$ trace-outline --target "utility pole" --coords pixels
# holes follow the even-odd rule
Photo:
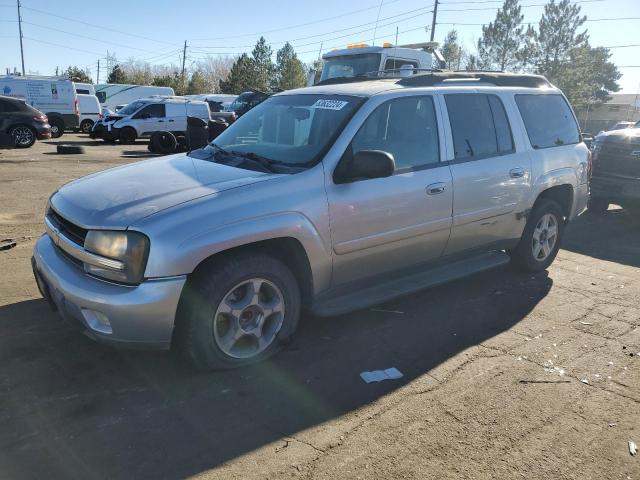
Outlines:
[[[100,59],[98,59],[97,62],[97,69],[96,80],[96,84],[99,84],[100,68]]]
[[[187,42],[185,39],[184,45],[182,63],[182,71],[181,75],[183,88],[184,88],[185,80],[185,70],[186,56],[187,46]]]
[[[22,23],[21,12],[20,8],[21,8],[20,0],[17,0],[18,19],[19,29],[20,48],[21,52],[22,74],[24,77],[25,75],[24,53],[23,46],[23,37],[21,25]]]
[[[437,15],[437,11],[439,0],[434,0],[434,6],[433,13],[431,30],[430,37],[430,41],[434,41],[436,23]]]

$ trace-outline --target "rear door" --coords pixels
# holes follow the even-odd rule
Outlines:
[[[530,188],[531,159],[525,150],[517,150],[504,99],[495,94],[475,93],[454,93],[443,95],[444,105],[448,114],[448,124],[453,151],[450,161],[454,187],[453,222],[451,237],[446,250],[446,255],[472,249],[499,247],[502,242],[518,238],[524,227],[524,221],[517,214],[524,211]]]
[[[349,159],[357,152],[363,150],[381,150],[392,154],[396,163],[396,171],[391,177],[354,181],[347,183],[336,183],[333,172],[329,172],[326,180],[334,257],[334,285],[342,285],[362,279],[396,272],[441,256],[450,233],[452,204],[451,174],[448,166],[441,161],[440,131],[433,95],[405,96],[385,101],[372,110],[355,135],[336,169],[348,168]]]

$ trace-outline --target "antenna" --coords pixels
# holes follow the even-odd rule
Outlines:
[[[377,29],[380,16],[381,10],[384,0],[381,0],[378,12],[374,29],[372,44],[374,47],[375,45],[375,44]]]

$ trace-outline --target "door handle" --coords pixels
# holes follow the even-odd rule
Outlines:
[[[520,167],[516,167],[518,168],[514,168],[509,171],[509,176],[512,178],[520,178],[524,177],[525,173],[526,173],[524,169]]]
[[[174,122],[174,120],[168,120],[168,122]]]
[[[431,184],[426,187],[427,196],[428,195],[436,195],[445,192],[446,188],[446,184],[442,182],[438,183]]]
[[[165,121],[163,120],[158,120],[159,123],[163,123]]]

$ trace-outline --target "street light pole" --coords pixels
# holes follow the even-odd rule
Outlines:
[[[21,12],[20,8],[21,8],[20,0],[17,0],[18,19],[19,29],[19,30],[20,49],[21,53],[22,75],[25,76],[24,50],[23,49],[23,37],[21,25],[22,23]]]

